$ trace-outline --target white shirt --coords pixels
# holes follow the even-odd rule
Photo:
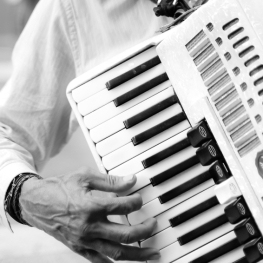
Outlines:
[[[0,93],[0,221],[8,227],[8,223],[4,209],[4,199],[7,188],[14,177],[21,173],[26,172],[40,173],[41,169],[47,160],[59,152],[77,126],[66,97],[66,88],[69,82],[78,75],[134,45],[152,36],[160,26],[169,22],[164,18],[156,18],[152,10],[155,5],[149,0],[41,0],[37,7],[14,49],[13,56],[13,72],[10,79]]]

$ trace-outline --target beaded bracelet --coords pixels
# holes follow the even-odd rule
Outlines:
[[[39,175],[31,173],[22,173],[15,177],[9,187],[6,194],[5,203],[5,211],[16,221],[22,224],[30,226],[22,217],[21,212],[21,208],[19,202],[19,198],[21,193],[21,189],[24,182],[33,177],[40,179],[43,179]]]

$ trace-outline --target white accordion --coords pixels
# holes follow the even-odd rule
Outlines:
[[[155,217],[158,223],[151,237],[138,243],[142,247],[154,247],[160,250],[161,259],[149,262],[168,263],[205,263],[210,262],[225,263],[260,262],[263,258],[263,60],[263,2],[259,0],[210,0],[180,25],[137,46],[93,69],[74,80],[68,85],[67,96],[99,168],[102,172],[116,175],[137,174],[137,184],[124,195],[138,192],[143,198],[143,208],[126,216],[123,220],[132,225],[141,223],[151,217]]]

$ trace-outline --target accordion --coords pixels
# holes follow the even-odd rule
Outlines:
[[[116,175],[137,174],[137,184],[123,195],[127,195],[137,192],[142,196],[143,204],[141,209],[122,218],[123,222],[133,225],[138,224],[151,217],[155,217],[158,223],[151,237],[138,243],[142,247],[154,247],[160,250],[161,259],[149,262],[161,263],[254,262],[260,262],[263,258],[263,68],[263,2],[258,0],[210,0],[180,25],[139,45],[87,72],[70,83],[67,90],[67,96],[99,168],[102,172]]]

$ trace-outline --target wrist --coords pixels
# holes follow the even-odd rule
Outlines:
[[[20,198],[22,190],[22,188],[25,182],[33,178],[43,179],[41,177],[35,174],[29,173],[22,173],[17,176],[14,179],[10,185],[8,189],[5,201],[5,209],[14,220],[22,224],[28,225],[27,221],[24,220],[21,213],[21,209]],[[31,185],[31,181],[29,185],[28,183],[27,186]]]
[[[20,199],[23,195],[27,194],[33,190],[39,183],[39,179],[35,177],[31,177],[33,178],[30,178],[24,182],[21,188],[21,194],[19,199],[20,201]]]

